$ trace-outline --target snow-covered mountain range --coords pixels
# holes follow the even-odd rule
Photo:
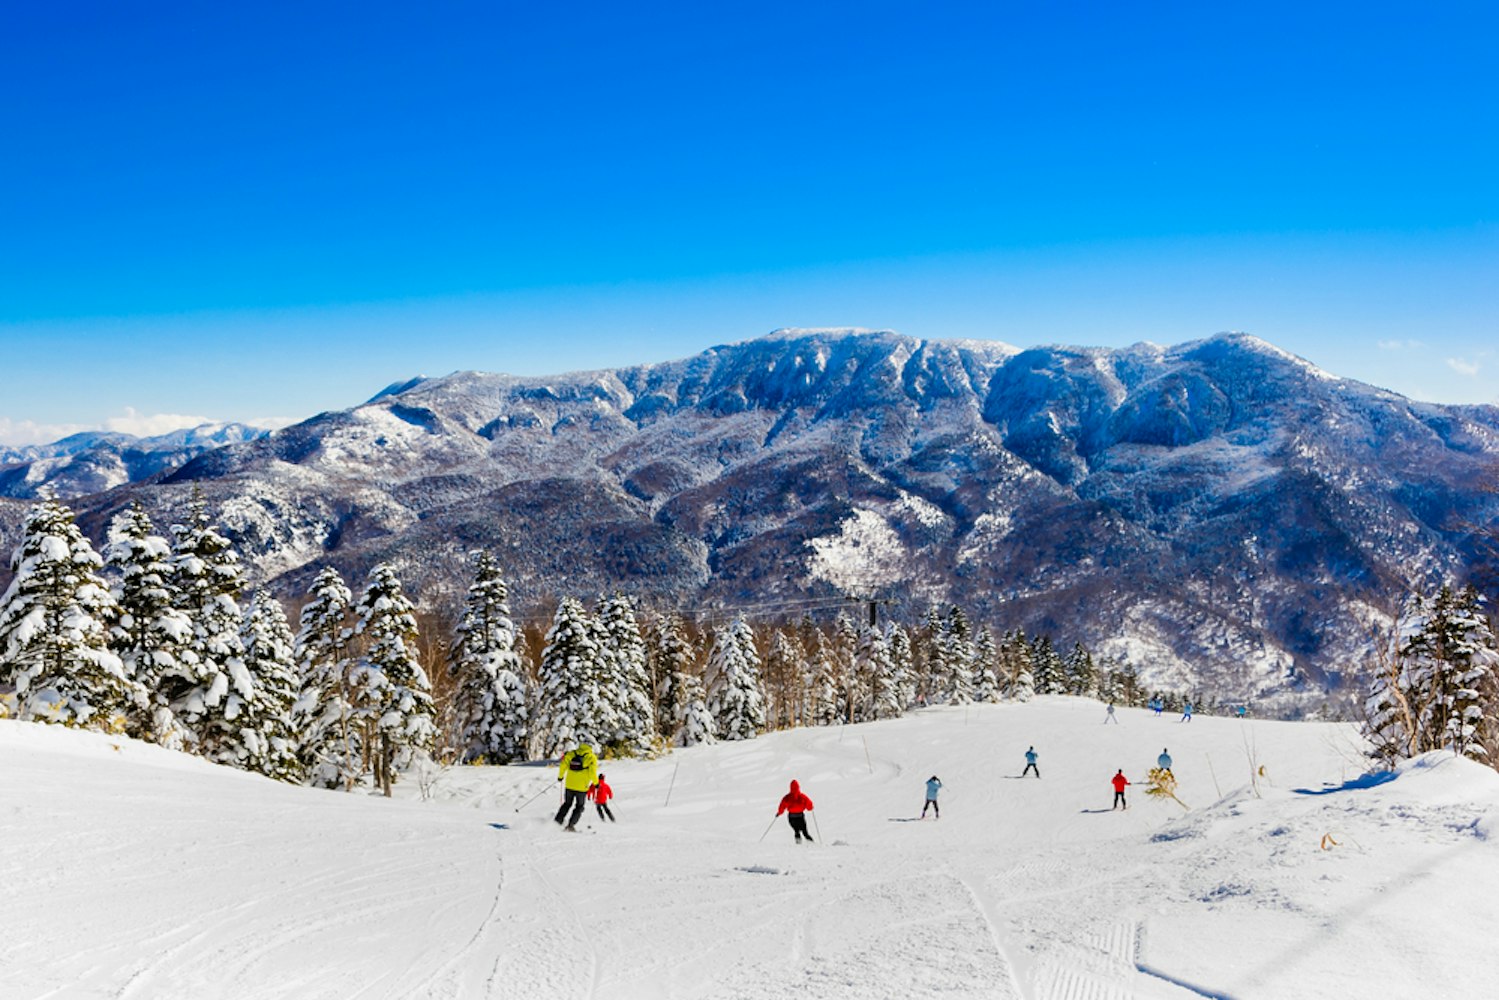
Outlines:
[[[51,488],[57,495],[72,497],[94,493],[143,480],[162,472],[176,468],[205,451],[225,445],[252,440],[268,433],[267,429],[238,423],[211,423],[145,438],[119,432],[91,431],[72,435],[49,444],[0,448],[0,497],[35,498],[43,488]]]
[[[672,362],[537,378],[467,372],[394,384],[366,404],[211,451],[104,491],[64,488],[93,537],[128,500],[140,497],[162,525],[180,511],[192,486],[204,489],[258,579],[300,594],[316,569],[331,562],[356,581],[378,560],[397,559],[409,589],[434,602],[462,591],[469,549],[489,546],[505,563],[520,612],[559,596],[622,588],[657,606],[760,605],[771,615],[794,599],[844,590],[886,600],[911,619],[936,600],[956,600],[999,629],[1021,627],[1136,664],[1153,684],[1271,702],[1280,710],[1315,707],[1360,667],[1370,622],[1394,608],[1406,586],[1422,587],[1471,563],[1499,514],[1492,473],[1499,461],[1499,408],[1430,405],[1329,374],[1256,338],[1232,333],[1174,347],[1017,349],[993,342],[924,341],[887,332],[790,330]],[[6,536],[13,539],[24,504],[0,508]],[[3,474],[30,482],[32,465],[13,465]]]

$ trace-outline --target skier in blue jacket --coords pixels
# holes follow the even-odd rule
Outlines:
[[[1032,745],[1025,753],[1026,766],[1022,773],[1022,778],[1028,773],[1033,771],[1039,780],[1039,770],[1037,766],[1037,762],[1038,756]]]
[[[926,799],[920,817],[924,819],[928,806],[934,810],[935,818],[940,819],[940,809],[938,805],[938,794],[942,786],[942,781],[934,774],[926,783]]]
[[[1157,761],[1158,767],[1169,774],[1172,767],[1172,758],[1164,748]]]

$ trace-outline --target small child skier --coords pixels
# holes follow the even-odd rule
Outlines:
[[[1186,722],[1190,723],[1192,721],[1193,711],[1192,703],[1189,700],[1184,703],[1184,710],[1181,722]]]
[[[1037,762],[1038,756],[1032,745],[1025,753],[1026,766],[1021,775],[1022,779],[1028,773],[1033,771],[1039,780],[1039,770],[1037,766]]]
[[[1107,706],[1105,724],[1112,723],[1118,724],[1118,720],[1116,716],[1116,708],[1114,703],[1110,702]]]
[[[810,844],[813,839],[807,827],[804,813],[814,809],[812,800],[801,792],[799,784],[796,780],[791,780],[788,793],[781,800],[776,814],[777,818],[785,812],[788,816],[788,822],[796,835],[796,843],[800,844],[804,836]]]
[[[588,789],[587,797],[595,803],[597,813],[601,821],[605,819],[611,822],[615,822],[615,818],[607,804],[614,794],[610,786],[606,783],[604,774],[599,772],[597,781]]]
[[[1157,767],[1171,775],[1172,763],[1172,758],[1164,747],[1162,752],[1159,756],[1157,762]]]
[[[1127,809],[1127,803],[1125,797],[1125,787],[1131,784],[1123,774],[1120,768],[1112,779],[1112,783],[1114,790],[1114,803],[1112,809],[1118,809],[1122,808]]]
[[[920,816],[924,820],[928,806],[934,809],[935,819],[940,819],[940,809],[938,803],[938,794],[942,786],[942,781],[934,774],[926,783],[926,799]]]

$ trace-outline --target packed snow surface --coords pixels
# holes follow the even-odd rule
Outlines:
[[[455,767],[422,788],[408,778],[396,800],[289,787],[128,740],[25,723],[0,722],[0,998],[661,998],[1094,998],[1478,996],[1492,992],[1492,929],[1499,925],[1499,774],[1443,754],[1419,758],[1392,774],[1366,776],[1349,726],[1173,717],[1122,709],[1114,726],[1096,702],[1045,697],[1026,705],[931,708],[892,722],[776,733],[749,742],[692,748],[655,761],[605,762],[617,824],[601,824],[590,806],[583,834],[565,835],[550,819],[558,798],[554,766]],[[775,806],[793,777],[815,802],[814,845],[797,845]],[[1147,797],[1139,781],[1167,748],[1187,807]],[[942,819],[919,819],[927,777],[940,775]],[[1128,811],[1111,811],[1110,777],[1120,768],[1132,781]],[[1029,745],[1037,748],[1041,779],[1019,777]]]

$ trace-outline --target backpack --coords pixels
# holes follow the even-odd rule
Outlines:
[[[568,767],[570,771],[576,772],[585,770],[583,755],[575,751],[570,758]]]

